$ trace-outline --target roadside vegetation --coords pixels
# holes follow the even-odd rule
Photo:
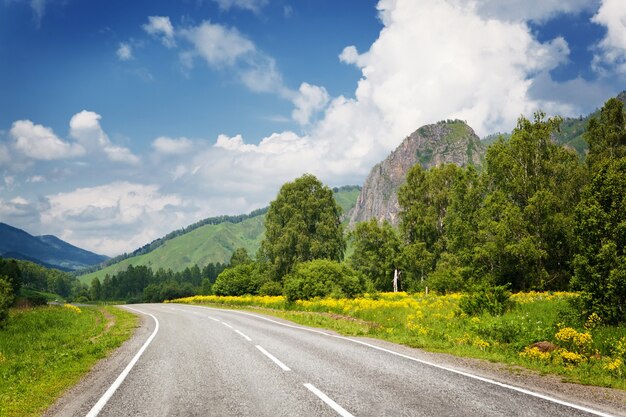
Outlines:
[[[67,389],[74,385],[93,365],[129,338],[137,324],[137,317],[130,313],[114,307],[78,307],[68,304],[56,306],[44,306],[33,308],[16,308],[10,310],[8,320],[0,332],[0,416],[13,417],[39,416],[47,408]]]
[[[559,374],[580,383],[625,388],[626,302],[626,127],[622,102],[611,98],[589,124],[584,136],[590,150],[583,162],[575,151],[559,145],[552,139],[563,121],[559,117],[546,119],[540,111],[531,120],[521,117],[511,136],[499,138],[488,148],[483,167],[459,167],[448,163],[425,170],[419,164],[410,169],[405,183],[398,192],[400,227],[372,220],[357,225],[348,235],[355,253],[345,262],[346,242],[338,205],[332,200],[332,191],[309,174],[284,185],[266,212],[266,236],[255,258],[245,257],[219,275],[210,294],[176,301],[268,308],[301,323],[324,325],[349,334],[362,334],[429,349],[482,358]],[[412,294],[386,293],[396,286]]]
[[[516,365],[541,372],[561,375],[568,381],[622,389],[626,389],[626,367],[626,326],[610,326],[594,315],[583,322],[571,301],[578,297],[578,293],[560,292],[535,292],[517,293],[498,301],[485,302],[495,310],[504,309],[503,314],[495,315],[485,311],[473,315],[472,296],[455,293],[444,295],[399,292],[366,294],[357,298],[320,298],[290,302],[283,296],[197,296],[174,300],[170,302],[245,309],[284,318],[301,324],[332,329],[344,335],[373,337],[428,350]]]

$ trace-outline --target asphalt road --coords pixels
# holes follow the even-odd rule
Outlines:
[[[141,341],[133,350],[133,357],[113,367],[117,382],[92,384],[71,395],[72,399],[53,415],[100,416],[272,416],[575,416],[608,415],[594,407],[576,405],[576,399],[559,399],[512,386],[420,359],[418,351],[368,339],[342,337],[330,332],[302,327],[264,316],[243,312],[172,304],[131,306],[136,310],[149,315]]]

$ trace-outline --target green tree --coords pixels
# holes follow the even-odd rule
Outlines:
[[[589,123],[585,138],[589,146],[589,151],[586,160],[589,167],[593,169],[596,164],[604,162],[608,160],[614,160],[626,156],[626,126],[624,115],[623,103],[619,100],[615,98],[611,98],[605,104],[601,110],[599,119],[592,118]]]
[[[390,291],[392,288],[392,282],[394,270],[399,267],[400,243],[400,239],[397,233],[390,224],[385,221],[380,227],[376,219],[369,220],[371,221],[359,223],[351,234],[354,245],[354,253],[350,259],[351,266],[371,280],[377,290],[382,291]]]
[[[0,328],[4,327],[8,319],[8,311],[14,301],[14,295],[13,288],[12,284],[6,276],[0,274]]]
[[[235,250],[232,255],[229,262],[229,266],[232,267],[242,264],[248,263],[252,261],[246,249],[242,247],[240,247]]]
[[[261,259],[267,262],[269,275],[273,280],[281,281],[284,276],[290,272],[297,263],[317,259],[342,260],[346,245],[340,220],[341,210],[334,200],[332,190],[323,184],[313,175],[307,174],[291,182],[287,183],[282,186],[275,200],[271,202],[265,221],[266,231],[259,255]]]
[[[22,282],[22,272],[19,264],[17,260],[11,259],[4,259],[0,258],[0,275],[5,277],[7,281],[13,288],[13,293],[17,294],[21,288]]]
[[[595,312],[608,323],[626,322],[626,158],[621,158],[615,161],[609,161],[596,171],[576,211],[576,233],[579,252],[575,259],[575,276],[573,280],[574,287],[583,291],[581,298],[585,315]]]
[[[518,124],[508,142],[501,139],[489,148],[486,155],[485,180],[488,193],[478,215],[478,240],[474,253],[475,265],[483,274],[490,276],[499,285],[511,284],[513,290],[540,289],[561,289],[566,287],[570,278],[573,249],[573,218],[571,209],[578,203],[581,186],[584,182],[584,172],[576,154],[554,143],[551,138],[553,132],[559,128],[561,121],[558,117],[545,120],[545,114],[538,112],[532,121],[520,116]]]
[[[100,280],[96,277],[91,281],[90,290],[90,296],[91,300],[100,300],[103,298],[102,295],[102,286]]]

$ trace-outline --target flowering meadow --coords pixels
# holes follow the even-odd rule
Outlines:
[[[178,299],[169,302],[251,309],[267,314],[277,315],[303,324],[331,328],[345,334],[379,338],[415,347],[462,356],[480,358],[562,375],[570,380],[582,383],[626,389],[626,327],[605,326],[600,317],[594,314],[582,323],[569,302],[578,294],[565,292],[537,292],[517,293],[510,296],[514,307],[500,316],[489,315],[467,316],[458,305],[463,295],[458,293],[443,295],[419,293],[409,294],[400,292],[368,294],[358,298],[328,298],[297,301],[289,304],[283,296],[197,296]]]

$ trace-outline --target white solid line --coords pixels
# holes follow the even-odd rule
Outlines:
[[[207,316],[208,318],[214,321],[219,322],[220,322],[220,320],[210,316]]]
[[[314,333],[323,334],[321,335],[331,336],[331,334],[322,331],[304,327],[292,325],[284,323],[254,314],[241,311],[231,310],[227,310],[227,311],[239,314],[251,316],[260,319],[287,327],[303,330]]]
[[[603,417],[613,417],[612,415],[589,408],[561,400],[522,388],[517,387],[486,378],[475,375],[462,371],[447,367],[423,360],[419,359],[365,342],[341,336],[331,335],[333,337],[345,340],[372,348],[420,363],[443,370],[494,385],[521,393],[538,398],[561,405],[579,410],[584,412]]]
[[[290,371],[290,368],[288,367],[283,363],[271,354],[264,349],[264,348],[259,345],[256,345],[256,348],[259,350],[276,364],[284,371]]]
[[[555,398],[522,388],[517,387],[461,371],[416,358],[384,348],[358,340],[342,336],[326,333],[318,330],[297,326],[287,324],[250,313],[234,310],[227,310],[234,313],[247,315],[283,326],[320,334],[344,340],[398,356],[413,361],[463,376],[524,394],[550,402],[598,416],[603,417],[614,417],[613,415]],[[204,309],[210,307],[200,307]]]
[[[221,323],[225,326],[230,328],[233,329],[234,329],[232,326],[227,323],[222,321]]]
[[[354,417],[354,416],[334,401],[325,394],[310,383],[305,383],[304,386],[312,392],[340,415],[343,417]]]
[[[248,341],[251,341],[252,339],[240,331],[235,329],[233,330],[240,335],[245,339]]]
[[[85,417],[96,417],[100,412],[127,376],[134,366],[145,350],[155,337],[159,329],[159,321],[154,315],[140,311],[130,307],[124,307],[130,310],[152,317],[155,322],[155,329],[151,335],[136,354],[131,361],[108,389],[93,407]]]

